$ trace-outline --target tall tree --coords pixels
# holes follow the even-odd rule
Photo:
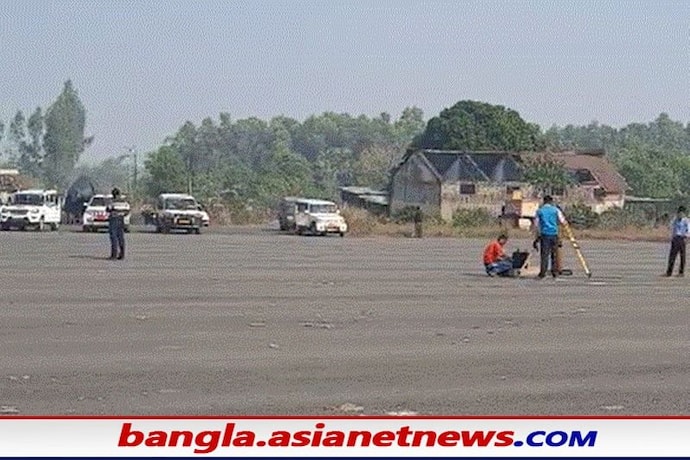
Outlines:
[[[37,107],[28,120],[27,125],[27,141],[21,152],[18,163],[21,170],[29,176],[37,178],[42,176],[42,166],[44,153],[43,150],[44,124],[44,120],[41,108]]]
[[[16,165],[18,164],[21,157],[26,146],[26,120],[23,112],[19,110],[12,119],[9,126],[8,140],[10,144],[9,158],[12,163]]]
[[[414,138],[422,133],[425,127],[423,110],[415,106],[411,107],[406,107],[399,118],[394,124],[394,130],[396,138],[396,142],[403,148],[407,146]]]
[[[168,192],[178,192],[186,189],[188,184],[187,180],[188,178],[185,163],[176,150],[170,145],[160,147],[157,151],[150,154],[144,163],[145,168],[149,175],[147,183],[147,190],[150,196],[156,196],[161,193]]]
[[[187,121],[180,129],[174,138],[172,145],[174,149],[178,154],[185,165],[186,175],[186,185],[185,190],[189,193],[193,193],[195,175],[200,171],[199,151],[197,147],[197,135],[196,128],[192,122]]]
[[[46,185],[61,188],[65,187],[85,147],[91,141],[84,138],[84,134],[86,119],[84,107],[70,79],[65,82],[63,90],[56,100],[48,109],[45,117],[44,156],[43,169]]]
[[[414,146],[423,148],[451,150],[490,150],[533,151],[540,147],[541,130],[538,125],[529,123],[522,119],[517,111],[498,105],[493,105],[481,102],[465,100],[457,103],[452,107],[442,111],[440,115],[429,120],[426,129],[422,135],[417,138]]]
[[[1,119],[0,122],[0,144],[1,146],[4,137],[5,127],[5,126]],[[1,150],[0,152],[0,156],[2,154]]]

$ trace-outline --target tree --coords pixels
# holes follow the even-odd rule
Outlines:
[[[194,179],[200,168],[199,150],[197,144],[197,135],[196,128],[192,122],[187,121],[178,131],[173,139],[171,145],[185,166],[185,180],[186,184],[184,188],[188,193],[193,193],[194,184]]]
[[[144,163],[145,168],[149,176],[147,183],[147,191],[150,196],[156,196],[161,193],[185,190],[188,185],[186,167],[185,163],[173,146],[168,145],[161,147],[156,151],[150,154]]]
[[[9,134],[8,139],[11,145],[9,155],[11,162],[16,165],[23,154],[26,147],[26,120],[23,112],[19,109],[9,124]]]
[[[425,125],[423,117],[423,112],[420,108],[413,106],[404,109],[399,119],[394,124],[394,132],[396,145],[400,147],[403,150],[416,137],[424,132]]]
[[[44,127],[44,120],[41,108],[37,107],[28,120],[27,127],[28,140],[24,145],[21,151],[18,163],[19,168],[27,175],[36,178],[43,176],[43,167],[44,153],[43,149]]]
[[[523,177],[525,181],[531,185],[538,191],[544,194],[553,194],[555,190],[560,189],[564,190],[569,186],[573,185],[574,181],[572,177],[566,169],[564,163],[560,161],[550,154],[536,154],[532,156],[524,157],[523,172]]]
[[[426,129],[414,142],[414,146],[420,148],[450,150],[496,150],[519,151],[532,151],[540,147],[541,132],[538,125],[528,123],[521,118],[518,112],[498,105],[466,100],[457,103],[452,107],[442,111],[440,115],[429,120]]]
[[[43,169],[46,185],[53,187],[65,188],[68,181],[85,147],[92,140],[84,138],[84,134],[86,119],[84,106],[80,100],[76,91],[73,87],[71,80],[67,80],[64,85],[63,91],[49,108],[45,117],[44,153]]]
[[[5,130],[5,126],[1,119],[0,121],[0,145],[2,145],[2,143],[4,136]],[[2,153],[0,150],[0,157]]]
[[[361,186],[370,187],[376,189],[383,189],[389,184],[389,173],[393,166],[395,166],[400,156],[400,152],[395,146],[389,145],[378,145],[369,147],[362,152],[356,161],[353,168],[356,183]]]

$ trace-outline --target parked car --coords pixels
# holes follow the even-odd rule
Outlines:
[[[42,190],[36,189],[30,190],[18,191],[10,195],[9,204],[2,206],[0,213],[0,229],[7,230],[14,228],[24,229],[31,228],[40,231],[47,227],[53,231],[58,230],[61,219],[61,204],[56,190]]]
[[[310,199],[299,199],[296,201],[297,211],[295,217],[295,229],[297,233],[301,235],[307,233],[314,235],[325,235],[329,233],[336,233],[343,237],[348,229],[345,219],[340,215],[340,211],[335,203],[330,201]]]
[[[84,232],[96,232],[102,229],[109,229],[109,223],[108,214],[106,211],[107,206],[111,204],[113,199],[112,195],[96,194],[85,205],[85,206],[82,218],[82,228]],[[127,214],[124,218],[124,222],[125,226],[124,231],[129,233],[130,225],[130,220],[131,214]]]

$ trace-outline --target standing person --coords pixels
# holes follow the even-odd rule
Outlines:
[[[671,244],[666,275],[668,277],[672,276],[673,270],[676,258],[680,254],[680,262],[678,274],[679,277],[683,277],[686,259],[686,240],[690,230],[690,223],[686,215],[686,209],[684,206],[680,206],[677,211],[677,214],[671,225],[672,232],[671,239]]]
[[[538,276],[539,280],[544,278],[549,267],[549,258],[551,263],[551,274],[555,278],[559,275],[558,271],[557,254],[559,239],[559,224],[567,224],[565,217],[560,209],[553,203],[553,199],[550,195],[546,195],[543,200],[543,205],[536,211],[536,226],[538,234],[540,250],[540,271]]]
[[[125,241],[124,237],[125,229],[125,217],[129,212],[129,205],[122,197],[118,188],[114,188],[111,193],[113,197],[113,202],[106,207],[106,211],[109,215],[109,233],[111,245],[111,252],[110,259],[123,259],[125,255]]]
[[[413,218],[415,231],[415,238],[422,238],[423,232],[423,220],[424,216],[420,206],[417,206],[414,212]]]

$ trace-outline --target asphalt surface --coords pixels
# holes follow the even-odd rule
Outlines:
[[[496,279],[484,276],[479,260],[484,241],[453,239],[415,239],[299,237],[266,230],[230,229],[196,235],[165,235],[135,232],[127,235],[127,258],[123,261],[105,261],[109,251],[107,234],[86,234],[64,229],[58,232],[0,232],[0,414],[220,414],[379,414],[408,411],[423,414],[690,414],[690,308],[688,279],[661,279],[667,248],[665,244],[581,242],[594,276],[586,279],[568,247],[566,265],[576,273],[560,280]],[[529,247],[529,242],[510,242],[508,248]]]

